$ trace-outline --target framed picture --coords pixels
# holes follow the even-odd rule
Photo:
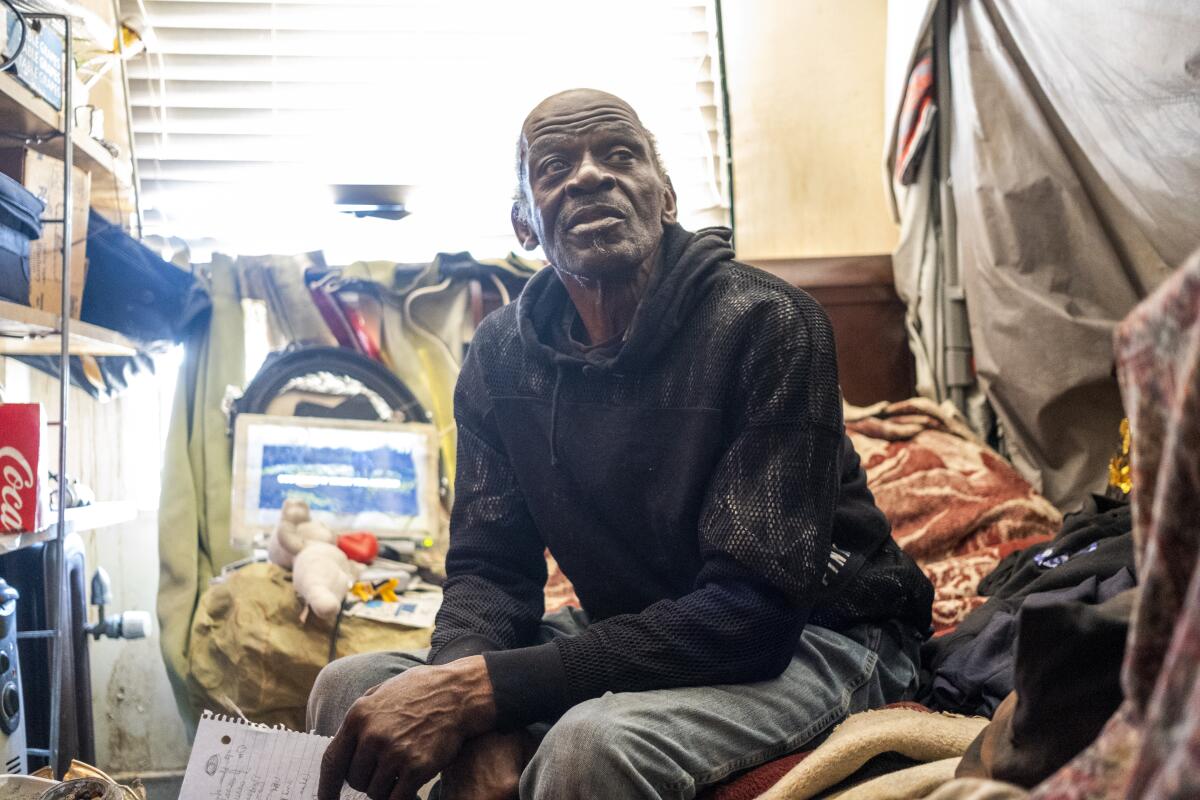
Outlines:
[[[231,544],[245,549],[263,542],[278,523],[284,499],[298,499],[306,501],[314,517],[338,533],[363,529],[381,538],[425,538],[437,536],[440,518],[437,429],[429,424],[372,422],[305,417],[238,414],[234,436]]]

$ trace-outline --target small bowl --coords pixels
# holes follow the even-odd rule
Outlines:
[[[47,790],[40,796],[39,800],[122,800],[123,793],[119,786],[110,782],[95,778],[81,778],[60,783]]]

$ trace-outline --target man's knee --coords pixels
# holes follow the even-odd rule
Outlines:
[[[310,692],[307,708],[307,727],[324,736],[331,736],[335,734],[351,705],[373,687],[413,666],[424,663],[420,655],[388,652],[378,652],[355,655],[335,660],[321,670]]]
[[[628,798],[672,796],[673,790],[690,777],[672,759],[664,742],[655,742],[660,734],[647,726],[615,696],[610,695],[574,706],[550,729],[522,777],[521,798]]]
[[[584,703],[569,710],[548,732],[539,749],[539,754],[560,765],[578,765],[580,769],[601,768],[601,762],[621,759],[620,741],[625,737],[619,717],[610,713],[602,704]]]

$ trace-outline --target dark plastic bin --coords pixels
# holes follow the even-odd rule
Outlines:
[[[42,228],[41,217],[45,207],[43,202],[19,183],[6,175],[0,174],[0,298],[27,304],[29,299],[30,279],[30,241],[41,237]]]

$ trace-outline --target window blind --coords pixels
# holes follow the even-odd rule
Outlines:
[[[155,33],[150,54],[130,65],[131,99],[147,233],[181,236],[196,248],[238,253],[285,252],[323,248],[331,258],[428,259],[434,252],[469,249],[478,256],[498,256],[516,247],[507,214],[515,186],[515,143],[523,117],[543,96],[580,85],[610,91],[629,100],[656,137],[679,197],[681,222],[690,227],[728,223],[729,205],[713,0],[519,0],[355,0],[351,2],[124,0],[123,11],[141,13]],[[410,216],[396,222],[349,217],[334,210],[331,185],[403,185]]]

